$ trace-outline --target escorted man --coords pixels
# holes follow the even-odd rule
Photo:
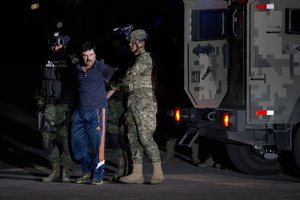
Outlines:
[[[96,48],[94,44],[90,42],[87,42],[82,45],[81,53],[82,51],[82,63],[76,64],[78,84],[78,98],[77,107],[72,116],[71,136],[73,155],[74,153],[74,158],[80,162],[82,169],[82,176],[74,182],[79,183],[87,183],[89,182],[94,185],[101,185],[103,182],[103,178],[105,162],[104,152],[105,142],[105,137],[107,117],[107,95],[105,85],[105,80],[109,80],[115,71],[116,70],[96,59]]]
[[[113,91],[108,93],[108,97],[122,87],[124,87],[128,92],[127,112],[128,134],[129,143],[133,162],[133,169],[131,174],[120,178],[119,181],[125,183],[131,183],[140,184],[144,182],[144,178],[142,170],[143,168],[143,156],[145,151],[153,165],[153,176],[151,177],[150,184],[156,184],[161,183],[165,179],[162,170],[160,153],[157,145],[153,137],[153,135],[156,129],[156,125],[157,103],[154,90],[155,86],[153,74],[154,73],[153,66],[153,62],[149,52],[146,51],[145,47],[145,43],[148,38],[147,33],[141,29],[133,30],[129,35],[129,47],[136,57],[134,65],[126,71],[125,75],[126,76],[119,81],[112,84]]]
[[[42,65],[41,86],[36,96],[39,118],[39,129],[41,130],[43,139],[43,145],[48,155],[48,158],[51,164],[52,170],[50,174],[42,179],[43,181],[48,182],[56,180],[59,178],[61,173],[62,182],[69,182],[69,172],[72,161],[69,151],[68,141],[69,125],[69,118],[74,101],[75,87],[75,79],[71,79],[75,76],[75,71],[70,59],[66,50],[70,37],[57,32],[55,32],[48,41],[49,45],[49,52],[44,64]]]

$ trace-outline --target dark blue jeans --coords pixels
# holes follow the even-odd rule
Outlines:
[[[103,178],[105,159],[104,160],[105,137],[107,117],[107,108],[101,108],[93,110],[86,111],[77,109],[74,113],[72,117],[71,130],[71,145],[73,153],[75,159],[81,163],[82,169],[83,174],[88,173],[92,173],[92,178],[98,180]]]

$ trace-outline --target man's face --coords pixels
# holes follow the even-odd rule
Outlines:
[[[94,50],[90,50],[86,51],[83,51],[82,53],[82,57],[85,64],[85,66],[90,67],[93,65],[96,60],[96,52],[95,54]]]
[[[129,46],[131,51],[134,52],[136,51],[137,47],[135,43],[136,42],[132,40],[132,41],[129,42]]]
[[[59,52],[63,49],[63,45],[62,44],[58,45],[59,44],[53,44],[51,47],[51,51],[55,53]]]
[[[129,46],[131,50],[133,53],[137,51],[138,48],[143,48],[145,44],[145,42],[144,41],[132,40],[129,42]]]

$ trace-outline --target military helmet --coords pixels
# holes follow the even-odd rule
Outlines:
[[[136,41],[147,40],[148,38],[148,34],[146,33],[147,32],[141,29],[139,29],[132,31],[129,35],[129,41],[133,41],[138,40]]]
[[[63,34],[59,32],[55,32],[48,41],[49,46],[58,45],[60,45],[67,46],[69,41],[70,41],[70,37],[67,35],[63,35]]]

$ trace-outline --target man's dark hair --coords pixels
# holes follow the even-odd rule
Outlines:
[[[91,42],[86,42],[82,44],[81,50],[82,52],[90,50],[94,50],[95,51],[96,50],[96,46]]]

